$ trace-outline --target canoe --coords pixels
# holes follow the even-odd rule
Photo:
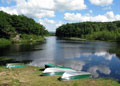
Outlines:
[[[73,69],[71,67],[67,67],[59,65],[49,64],[45,64],[45,68],[58,68],[69,69]]]
[[[91,73],[87,72],[78,71],[80,72],[75,71],[77,72],[65,72],[60,79],[61,81],[68,80],[75,80],[85,78],[90,78],[92,76]]]
[[[26,66],[22,63],[8,63],[7,65],[6,63],[6,68],[16,68],[22,67]]]
[[[47,68],[43,71],[42,75],[45,76],[60,75],[61,75],[65,72],[75,72],[75,70],[69,69],[56,68]]]

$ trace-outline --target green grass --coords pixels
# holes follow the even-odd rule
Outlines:
[[[44,37],[31,34],[32,35],[22,34],[21,33],[20,40],[15,41],[14,39],[14,41],[12,40],[14,43],[32,43],[44,41],[46,39]]]
[[[6,57],[0,57],[0,61],[4,61],[13,60],[12,58]]]
[[[57,79],[61,76],[39,76],[43,73],[41,72],[43,71],[39,70],[43,68],[30,66],[26,66],[22,68],[9,69],[5,69],[2,67],[0,67],[0,86],[120,86],[120,84],[117,82],[111,79],[102,79],[104,78],[96,79],[82,79],[78,80],[66,81],[60,81]]]
[[[82,38],[76,37],[64,37],[64,39],[69,40],[78,40],[82,41],[87,40]]]
[[[0,47],[6,46],[11,44],[12,43],[11,40],[6,39],[4,38],[0,38]]]
[[[87,39],[84,39],[76,37],[70,37],[71,40],[79,40],[83,41]]]
[[[19,40],[13,40],[11,37],[10,39],[0,38],[0,48],[4,47],[13,43],[20,43],[24,44],[31,43],[35,43],[44,41],[46,39],[44,37],[31,34],[32,35],[22,34],[21,35]]]
[[[0,72],[2,72],[2,71],[4,67],[5,66],[0,66]]]

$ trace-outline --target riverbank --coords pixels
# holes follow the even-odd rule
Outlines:
[[[9,69],[5,69],[2,65],[0,68],[0,86],[120,86],[120,84],[116,81],[109,79],[102,79],[104,78],[96,79],[84,79],[69,81],[60,81],[57,79],[61,76],[40,76],[42,73],[42,69],[44,69],[40,67],[26,66],[22,68]]]
[[[65,37],[62,39],[69,40],[74,40],[81,41],[85,41],[87,39],[83,39],[78,37]]]
[[[15,38],[12,39],[12,42],[15,43],[30,43],[41,42],[45,40],[46,39],[42,36],[32,35],[25,34],[21,34],[21,36],[17,39],[19,40],[15,40]]]
[[[45,40],[45,38],[41,36],[33,35],[22,34],[21,37],[15,38],[6,39],[4,38],[0,38],[0,47],[6,46],[14,43],[19,43],[23,44],[28,43],[32,43],[41,42]]]
[[[12,41],[4,38],[0,38],[0,47],[6,46],[12,44]]]
[[[69,40],[82,41],[100,41],[111,42],[115,42],[117,41],[111,40],[99,40],[87,39],[76,37],[64,37],[61,39]]]

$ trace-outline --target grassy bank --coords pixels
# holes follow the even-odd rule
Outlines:
[[[44,41],[46,39],[44,37],[31,34],[32,35],[22,34],[21,33],[19,40],[12,40],[13,43],[27,43],[32,42],[32,43]]]
[[[6,63],[10,63],[14,61],[12,58],[8,57],[0,57],[0,65],[5,65]]]
[[[68,40],[72,40],[81,41],[88,41],[86,40],[91,41],[100,41],[113,42],[117,42],[113,40],[101,40],[89,39],[82,38],[76,37],[63,37],[62,39]]]
[[[38,67],[27,66],[22,68],[8,69],[4,69],[4,67],[0,67],[0,86],[120,86],[120,84],[117,84],[119,83],[115,81],[110,79],[83,79],[71,81],[60,81],[57,79],[61,76],[40,76],[42,72],[42,70],[41,72],[42,68]]]
[[[12,41],[4,38],[0,38],[0,47],[6,46],[11,44],[12,42]]]
[[[76,40],[81,41],[85,41],[86,39],[81,38],[77,37],[64,37],[64,39],[69,40]]]
[[[20,37],[19,36],[17,40],[16,40],[13,38],[8,39],[2,38],[0,38],[0,47],[3,47],[9,45],[13,43],[33,43],[40,42],[45,40],[45,38],[41,36],[33,35],[21,34]]]

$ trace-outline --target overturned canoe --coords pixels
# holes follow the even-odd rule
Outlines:
[[[6,68],[14,68],[22,67],[26,66],[22,63],[8,63],[10,64],[6,64]]]
[[[75,70],[69,69],[56,68],[47,68],[43,71],[42,75],[44,76],[51,75],[49,76],[56,75],[61,75],[65,72],[75,72]]]
[[[68,80],[73,80],[85,78],[90,78],[92,76],[91,73],[87,72],[81,72],[83,71],[77,72],[78,71],[74,72],[65,72],[60,79],[61,81]]]
[[[71,67],[67,67],[59,65],[49,64],[45,64],[45,68],[58,68],[69,69],[73,69]]]

